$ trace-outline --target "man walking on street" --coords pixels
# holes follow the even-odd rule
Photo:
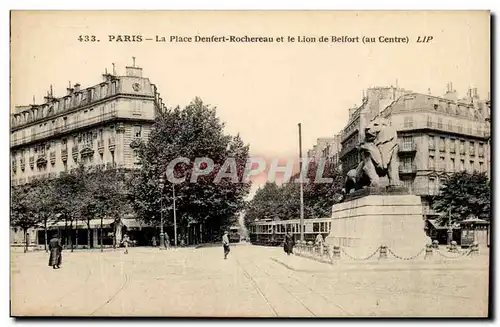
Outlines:
[[[123,243],[125,247],[125,252],[123,253],[128,254],[128,249],[130,241],[130,239],[128,235],[129,234],[125,234],[123,239]]]
[[[294,240],[292,235],[290,231],[288,231],[285,236],[284,245],[284,250],[287,255],[293,254]]]
[[[224,259],[227,259],[227,255],[229,254],[230,250],[229,242],[228,233],[229,232],[225,231],[223,236],[222,238],[224,253]]]
[[[49,266],[52,266],[54,270],[55,269],[59,269],[62,262],[62,247],[61,242],[57,234],[55,234],[48,244],[49,246],[50,255],[49,260]]]

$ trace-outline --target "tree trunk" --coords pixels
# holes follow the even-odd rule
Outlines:
[[[91,241],[91,234],[90,223],[90,219],[87,219],[87,245],[90,250],[92,244]]]
[[[26,253],[28,249],[28,245],[27,230],[26,228],[23,228],[24,238],[25,244],[24,253]]]
[[[44,242],[44,248],[47,253],[48,251],[48,244],[47,240],[48,236],[47,227],[47,218],[45,218],[44,221],[44,233],[45,237]]]
[[[78,248],[78,219],[76,219],[75,222],[75,247]]]
[[[69,238],[70,240],[71,252],[75,251],[74,250],[72,239],[73,229],[73,220],[71,220],[70,223],[70,238]]]
[[[65,231],[64,242],[67,247],[69,243],[68,242],[68,223],[66,215],[65,218]]]
[[[119,240],[120,242],[122,238],[122,223],[120,218],[114,220],[114,235],[113,244],[114,248],[116,248],[118,244]]]
[[[103,217],[101,217],[100,232],[100,242],[101,252],[103,252]]]

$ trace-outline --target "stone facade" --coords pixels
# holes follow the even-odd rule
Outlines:
[[[157,112],[165,107],[155,85],[149,79],[142,76],[142,67],[127,67],[125,76],[104,73],[102,83],[84,89],[78,84],[68,87],[66,95],[56,98],[51,91],[46,95],[44,103],[16,107],[15,112],[11,114],[11,139],[10,143],[11,169],[11,185],[15,186],[29,183],[39,177],[55,178],[61,173],[77,167],[80,162],[90,165],[100,165],[107,167],[135,168],[138,163],[136,151],[134,147],[135,140],[147,139]]]
[[[341,147],[340,139],[340,135],[336,135],[333,137],[328,137],[318,138],[316,143],[311,150],[309,150],[307,154],[309,159],[315,162],[319,162],[320,158],[324,158],[328,160],[332,160],[336,165],[341,165],[339,155]]]
[[[450,173],[464,170],[486,172],[490,172],[490,127],[489,123],[490,111],[489,101],[480,101],[476,88],[470,90],[465,98],[459,100],[450,82],[445,95],[441,97],[401,90],[395,93],[393,100],[384,102],[387,106],[379,108],[380,112],[365,109],[369,101],[365,100],[364,104],[352,118],[343,132],[341,158],[344,170],[352,166],[356,166],[360,159],[355,147],[366,123],[379,115],[388,119],[398,132],[400,165],[399,170],[401,182],[413,193],[422,197],[423,210],[425,218],[433,218],[438,214],[431,209],[432,197],[438,194],[439,188]],[[365,110],[365,117],[361,114]]]

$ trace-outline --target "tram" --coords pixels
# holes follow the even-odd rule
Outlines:
[[[300,232],[301,228],[300,223],[300,219],[278,221],[274,221],[270,219],[265,219],[261,220],[256,220],[249,225],[250,243],[258,245],[268,245],[275,246],[283,244],[285,235],[287,231],[290,231],[295,241],[300,240]],[[315,218],[313,219],[304,219],[304,223],[303,227],[304,233],[304,239],[306,242],[310,241],[314,242],[318,234],[322,235],[324,239],[328,236],[331,228],[331,218]]]
[[[238,226],[231,226],[229,230],[229,239],[230,243],[236,243],[240,242],[241,238],[240,231],[240,227]]]

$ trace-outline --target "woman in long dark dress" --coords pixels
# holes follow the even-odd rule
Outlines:
[[[284,249],[285,253],[287,253],[287,255],[293,254],[294,239],[293,238],[292,234],[289,232],[287,232],[286,236],[285,234]]]
[[[59,269],[62,262],[62,247],[60,239],[59,239],[56,234],[49,242],[49,249],[50,253],[49,262],[49,266],[53,266],[53,269]]]

